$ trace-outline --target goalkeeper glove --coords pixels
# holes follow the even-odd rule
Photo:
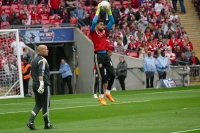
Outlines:
[[[37,91],[38,91],[39,94],[43,94],[44,92],[44,81],[40,81],[40,85]]]
[[[101,8],[101,3],[99,3],[96,11],[96,15],[99,15]]]
[[[112,15],[112,12],[110,7],[107,11],[107,13],[109,16]]]

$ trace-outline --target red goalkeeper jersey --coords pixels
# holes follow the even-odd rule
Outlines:
[[[107,33],[109,32],[106,27],[102,32],[96,30],[94,31],[90,31],[90,33],[91,39],[94,45],[94,52],[105,50],[108,50],[107,35]]]

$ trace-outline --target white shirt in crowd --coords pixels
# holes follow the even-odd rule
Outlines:
[[[161,4],[157,3],[156,3],[154,8],[156,12],[159,12],[164,8],[162,4],[160,3]]]
[[[20,41],[19,44],[20,55],[23,55],[23,49],[26,48],[26,45],[24,44],[25,43]],[[11,47],[13,48],[14,55],[18,56],[17,55],[17,45],[16,41],[15,41],[11,43]]]
[[[170,20],[171,20],[175,19],[173,18],[178,19],[178,16],[176,15],[170,15]]]

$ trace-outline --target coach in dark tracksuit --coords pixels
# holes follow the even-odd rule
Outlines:
[[[47,46],[43,45],[39,45],[38,48],[38,56],[33,60],[31,64],[32,68],[31,70],[32,74],[33,84],[33,91],[35,95],[35,101],[36,103],[34,108],[31,113],[31,115],[29,121],[27,125],[31,130],[36,130],[35,126],[34,125],[34,120],[36,117],[41,108],[42,108],[45,126],[44,125],[44,129],[51,129],[55,128],[51,125],[50,126],[49,116],[50,98],[50,77],[49,66],[47,60],[42,56],[48,56],[48,50]]]
[[[127,65],[126,61],[125,61],[123,56],[121,56],[120,55],[119,60],[120,61],[117,67],[116,74],[118,77],[122,90],[125,90],[125,82],[124,82],[127,75]]]

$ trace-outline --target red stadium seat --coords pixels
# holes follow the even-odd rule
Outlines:
[[[28,6],[28,10],[30,10],[34,7],[38,7],[34,4],[29,4]]]
[[[123,7],[127,8],[129,3],[127,2],[129,1],[123,1]]]
[[[55,16],[49,16],[49,20],[53,20]]]
[[[9,29],[10,23],[8,22],[1,22],[1,29]]]
[[[6,15],[7,14],[10,14],[10,10],[5,10]]]
[[[43,21],[44,20],[48,20],[48,16],[41,15]]]
[[[119,1],[115,1],[114,4],[117,8],[118,7],[120,6],[120,2]]]
[[[38,9],[42,8],[43,4],[38,4],[37,6],[37,10]]]
[[[70,21],[71,24],[76,24],[77,23],[77,19],[75,18],[71,18]]]
[[[43,20],[42,19],[41,24],[49,24],[50,23],[49,20]]]
[[[138,53],[134,52],[129,52],[131,53],[127,53],[127,55],[133,57],[138,58]]]
[[[10,8],[10,10],[14,9],[18,9],[19,11],[19,7],[16,5],[11,5]]]
[[[10,10],[10,6],[3,5],[5,6],[1,6],[1,10],[4,10],[2,9],[6,10]]]

